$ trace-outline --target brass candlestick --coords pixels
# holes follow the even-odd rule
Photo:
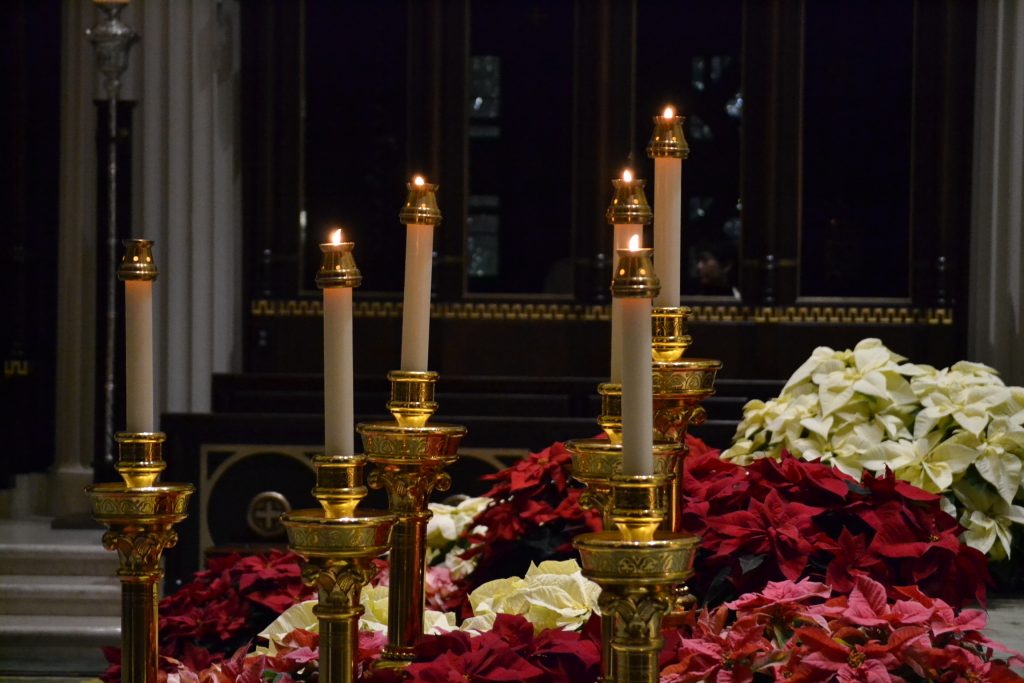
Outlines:
[[[313,458],[317,481],[312,493],[323,508],[287,513],[281,517],[288,534],[290,548],[308,560],[302,574],[306,583],[317,587],[318,601],[313,610],[318,619],[320,638],[320,680],[326,683],[350,683],[356,680],[355,657],[358,651],[358,621],[365,610],[360,604],[361,590],[377,573],[372,560],[388,550],[396,516],[385,511],[356,509],[367,490],[362,483],[366,457],[359,455],[323,455]]]
[[[101,539],[105,549],[117,551],[119,559],[118,575],[122,585],[121,633],[122,637],[122,680],[128,683],[151,683],[157,680],[158,587],[163,574],[160,564],[161,552],[177,544],[178,537],[172,526],[186,518],[188,501],[194,489],[188,483],[158,483],[159,475],[166,467],[161,453],[166,436],[158,432],[119,432],[113,436],[118,445],[119,459],[115,467],[122,478],[121,482],[95,484],[84,489],[91,499],[94,519],[108,528]],[[145,240],[130,240],[117,274],[120,280],[154,281],[158,274],[151,250],[152,242]]]
[[[388,375],[391,386],[391,398],[387,406],[395,418],[394,422],[365,423],[358,426],[368,460],[375,465],[368,478],[371,488],[386,488],[391,512],[397,515],[390,558],[390,570],[388,620],[388,643],[379,666],[403,667],[413,660],[413,647],[422,635],[425,594],[426,526],[432,514],[427,508],[428,499],[435,488],[444,491],[450,487],[451,478],[443,469],[457,460],[457,450],[466,430],[462,425],[426,424],[437,407],[434,397],[437,372],[392,371]]]
[[[700,403],[715,393],[714,386],[716,375],[722,364],[719,360],[683,358],[692,341],[685,324],[690,310],[685,307],[658,307],[652,313],[652,359],[655,439],[677,441],[684,444],[689,425],[702,424],[707,415]],[[673,486],[672,514],[673,530],[680,531],[679,491]],[[683,458],[677,460],[677,480],[681,482]]]
[[[664,517],[663,476],[614,477],[612,488],[612,517],[617,529],[581,535],[573,543],[580,553],[584,575],[602,587],[599,604],[604,620],[610,622],[608,629],[602,628],[602,680],[619,683],[657,683],[659,675],[658,655],[664,643],[660,633],[662,616],[674,605],[673,588],[692,575],[692,563],[699,539],[656,530]]]

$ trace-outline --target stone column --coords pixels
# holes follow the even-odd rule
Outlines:
[[[1024,259],[1024,0],[986,0],[978,5],[971,241],[969,284],[969,357],[998,368],[1007,384],[1024,385]]]
[[[136,49],[139,68],[137,124],[139,135],[136,163],[140,196],[136,199],[138,236],[156,240],[156,253],[161,271],[155,313],[157,412],[204,412],[210,409],[211,374],[241,368],[241,175],[237,139],[240,133],[240,13],[238,0],[137,0],[135,16],[142,39]]]
[[[50,514],[61,516],[89,512],[89,501],[81,489],[93,480],[92,464],[95,445],[95,382],[102,378],[102,371],[95,368],[97,260],[96,200],[96,112],[94,104],[96,76],[93,48],[86,38],[85,30],[95,24],[95,9],[88,0],[62,3],[60,190],[58,259],[58,292],[56,422],[56,453],[49,480]]]

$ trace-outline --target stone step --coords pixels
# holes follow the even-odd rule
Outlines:
[[[108,667],[100,647],[120,645],[120,617],[100,616],[72,616],[0,615],[0,681],[11,675],[26,675],[44,673],[49,676],[72,675],[95,678]]]
[[[102,548],[102,530],[51,529],[50,520],[43,518],[15,520],[0,520],[0,575],[48,575],[113,576],[118,566],[117,554]]]
[[[111,574],[107,576],[54,576],[32,575],[0,575],[0,614],[13,615],[35,615],[120,616],[120,584],[117,578]]]

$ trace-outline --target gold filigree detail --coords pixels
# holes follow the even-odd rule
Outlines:
[[[348,616],[354,608],[359,608],[360,614],[359,601],[362,588],[370,582],[377,573],[377,567],[368,561],[326,561],[322,564],[313,561],[302,568],[302,578],[305,583],[316,588],[318,592],[318,608],[321,613],[332,613],[341,616]]]
[[[120,569],[118,574],[137,575],[146,575],[160,572],[159,563],[161,554],[167,548],[175,546],[178,540],[178,533],[172,529],[150,529],[134,527],[112,528],[103,534],[102,542],[105,549],[118,552]]]
[[[440,470],[445,463],[438,463],[436,467],[420,466],[409,468],[385,464],[375,463],[377,466],[371,469],[367,478],[367,485],[373,489],[385,488],[389,498],[389,508],[394,512],[405,515],[424,511],[430,496],[435,489],[443,492],[450,489],[452,480],[449,474]]]

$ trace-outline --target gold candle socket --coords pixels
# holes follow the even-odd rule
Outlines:
[[[361,590],[377,572],[372,560],[388,550],[396,516],[385,511],[356,509],[367,490],[362,484],[365,455],[321,455],[313,458],[317,481],[312,493],[321,505],[321,509],[302,510],[282,515],[282,522],[288,534],[290,548],[304,557],[307,562],[303,569],[303,580],[317,589],[318,602],[313,611],[318,620],[320,639],[319,676],[324,683],[351,683],[356,680],[355,658],[358,651],[359,618],[365,611],[360,602]]]
[[[602,590],[599,600],[602,617],[602,681],[620,683],[658,683],[658,656],[663,645],[660,632],[662,616],[673,607],[673,588],[691,576],[694,555],[699,539],[655,530],[663,513],[664,500],[658,492],[664,477],[615,477],[612,486],[612,515],[619,529],[580,535],[573,542],[580,554],[584,575],[598,584]]]
[[[153,259],[152,250],[153,241],[139,238],[131,238],[123,241],[125,252],[118,268],[117,275],[120,280],[153,281],[158,278],[158,270]]]
[[[620,178],[612,180],[614,190],[613,199],[606,212],[606,218],[609,224],[647,224],[651,222],[653,215],[646,198],[644,191],[645,181],[640,179],[624,179]]]
[[[686,159],[689,155],[689,147],[684,135],[683,128],[685,117],[681,116],[653,116],[654,127],[651,138],[646,148],[648,157],[653,158],[662,157]]]
[[[438,185],[426,182],[418,175],[413,182],[407,184],[408,192],[406,202],[400,211],[399,218],[401,223],[407,225],[415,224],[436,226],[441,223],[442,216],[436,201],[436,192]]]
[[[388,405],[395,422],[364,423],[357,426],[369,461],[375,466],[368,478],[369,487],[387,490],[390,511],[398,517],[393,534],[390,562],[388,622],[388,644],[378,665],[382,667],[403,667],[413,660],[413,648],[422,635],[425,592],[426,525],[432,515],[426,505],[433,490],[447,490],[451,483],[450,476],[442,470],[456,461],[458,447],[467,430],[460,425],[427,424],[437,405],[433,395],[438,374],[433,372],[393,371],[388,374],[391,385],[391,399]]]
[[[338,287],[357,287],[361,284],[362,276],[356,264],[353,253],[354,242],[327,242],[319,245],[322,254],[320,267],[316,275],[315,282],[320,289]]]
[[[601,413],[598,417],[598,424],[607,436],[610,443],[615,444],[622,444],[621,384],[613,383],[600,383],[597,390],[601,400]]]
[[[672,362],[677,360],[685,354],[692,342],[692,337],[688,334],[687,321],[690,311],[689,307],[654,307],[652,311],[652,352],[654,361]]]
[[[118,576],[122,585],[122,633],[121,680],[127,683],[152,683],[157,677],[157,606],[159,581],[163,575],[160,560],[163,550],[175,546],[178,537],[172,526],[187,517],[187,505],[194,488],[189,484],[161,484],[156,481],[164,466],[161,449],[166,436],[161,433],[121,433],[115,435],[119,450],[119,461],[116,468],[124,481],[113,483],[100,483],[85,488],[92,501],[93,518],[108,528],[101,539],[105,548],[117,552],[119,560]]]
[[[622,443],[614,444],[605,439],[580,439],[567,442],[565,447],[572,453],[572,477],[588,487],[581,499],[581,506],[596,508],[601,511],[604,529],[612,529],[616,525],[612,517],[611,494],[615,478],[622,476]],[[678,514],[678,487],[674,485],[678,463],[684,451],[684,446],[678,442],[654,442],[653,448],[654,474],[660,478],[661,494],[666,503],[668,512],[665,521],[665,529],[672,529]]]

